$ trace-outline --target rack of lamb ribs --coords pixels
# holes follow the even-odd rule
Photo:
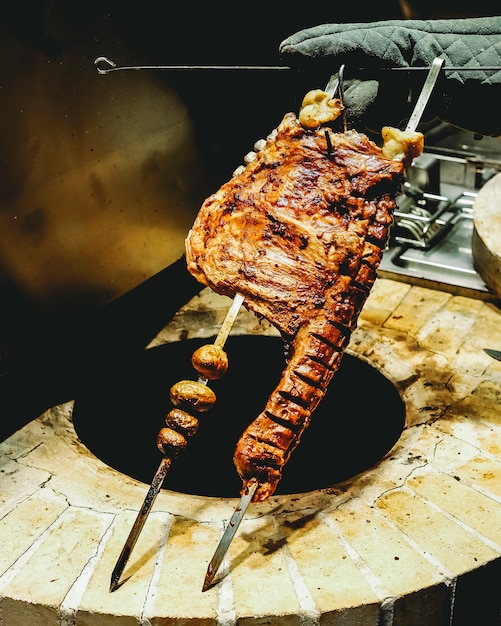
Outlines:
[[[285,363],[280,379],[262,411],[245,430],[236,445],[234,463],[243,482],[242,493],[250,479],[259,481],[252,501],[264,501],[275,492],[286,463],[299,442],[340,363],[363,306],[372,288],[392,224],[396,201],[406,168],[423,151],[423,137],[421,133],[386,127],[382,128],[383,146],[379,146],[365,135],[354,130],[335,132],[325,122],[340,116],[343,109],[341,101],[315,89],[305,96],[300,114],[287,113],[275,131],[260,145],[253,158],[204,202],[186,239],[187,267],[196,279],[216,292],[231,297],[241,293],[246,308],[276,326],[283,340]],[[327,117],[315,114],[315,107],[319,102],[332,110]]]

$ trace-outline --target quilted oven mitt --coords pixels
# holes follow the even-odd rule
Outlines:
[[[344,64],[345,102],[349,124],[358,128],[379,129],[384,125],[402,126],[410,115],[426,76],[421,71],[384,71],[380,68],[397,67],[430,66],[435,57],[443,58],[445,62],[438,81],[424,114],[423,121],[437,118],[480,135],[501,136],[501,16],[492,17],[436,20],[393,20],[367,23],[323,24],[297,32],[283,41],[279,49],[281,57],[289,66],[315,74],[332,75]],[[495,70],[447,70],[447,66],[460,68],[493,67],[500,68]]]

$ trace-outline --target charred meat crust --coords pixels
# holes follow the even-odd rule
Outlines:
[[[245,430],[236,446],[234,462],[244,484],[253,476],[260,482],[253,500],[264,501],[275,491],[285,464],[299,442],[340,363],[363,306],[371,290],[393,220],[396,196],[403,178],[404,166],[401,161],[385,158],[380,148],[365,136],[354,131],[335,133],[327,129],[305,130],[293,114],[286,114],[275,137],[241,173],[226,183],[204,203],[187,238],[188,269],[197,279],[219,293],[232,297],[238,292],[245,297],[245,307],[275,324],[284,339],[286,362],[279,381],[262,412]],[[326,131],[329,135],[329,150],[326,149]]]

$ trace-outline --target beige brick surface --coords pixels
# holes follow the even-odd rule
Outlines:
[[[455,468],[453,475],[448,475],[438,472],[431,472],[427,475],[417,473],[408,481],[408,485],[417,493],[427,499],[438,507],[452,516],[467,528],[473,530],[482,537],[498,546],[497,553],[501,545],[500,500],[493,499],[493,494],[478,492],[479,483],[468,476],[477,459],[473,459],[465,466],[459,466]]]
[[[58,606],[93,554],[102,537],[109,520],[98,513],[85,510],[69,509],[60,516],[55,524],[40,535],[38,544],[32,544],[32,551],[21,567],[3,588],[3,595],[18,599],[24,598],[33,604],[42,599],[48,604]]]
[[[276,532],[274,527],[273,520],[265,517],[261,519],[244,520],[240,527],[241,531],[232,543],[229,553],[231,568],[231,582],[233,590],[236,613],[244,618],[257,617],[269,618],[274,615],[277,625],[299,624],[297,616],[301,612],[283,551],[278,549]]]
[[[433,506],[437,500],[441,503],[441,482],[433,480],[434,476],[427,476],[428,487],[427,492],[435,495],[433,500],[425,501],[411,493],[400,490],[383,495],[377,502],[377,506],[395,525],[405,536],[410,538],[419,550],[433,557],[439,569],[446,573],[450,572],[467,571],[477,568],[479,564],[488,562],[496,558],[498,551],[477,537],[464,526],[457,523],[457,519],[452,518]],[[468,507],[469,502],[463,498],[463,504]],[[412,485],[414,481],[410,480],[408,484]]]
[[[171,526],[152,600],[145,613],[154,626],[163,624],[163,619],[167,617],[179,619],[179,621],[193,619],[202,626],[215,626],[218,606],[218,588],[214,587],[205,593],[201,593],[207,567],[219,539],[218,530],[209,524],[200,524],[185,518],[177,518]]]
[[[0,474],[2,486],[0,493],[0,516],[9,512],[16,503],[21,502],[42,487],[50,478],[50,474],[44,470],[36,468],[30,468],[1,454],[0,459]]]
[[[473,458],[469,463],[457,467],[455,473],[459,478],[466,481],[476,489],[488,495],[499,504],[501,500],[501,465],[498,461],[488,457],[480,456]]]
[[[280,535],[286,539],[288,548],[298,568],[320,613],[327,613],[361,605],[376,605],[381,599],[357,564],[350,555],[346,547],[336,535],[335,530],[320,516],[308,516],[304,519],[296,516],[281,520]],[[332,594],[332,586],[335,585],[336,593]]]
[[[413,287],[406,294],[402,301],[397,304],[388,320],[384,324],[385,328],[401,331],[415,337],[423,326],[439,312],[451,298],[450,294],[425,288],[417,287]]]
[[[501,458],[501,429],[497,426],[494,427],[483,420],[479,421],[470,419],[467,414],[463,416],[457,416],[453,419],[444,419],[436,423],[436,429],[449,434],[448,441],[454,440],[462,442],[462,451],[458,453],[464,455],[468,449],[468,444],[473,448],[479,449],[497,458]],[[475,424],[475,428],[472,430],[472,420]]]
[[[63,497],[53,494],[47,488],[43,495],[35,495],[21,502],[0,520],[0,594],[1,596],[2,575],[28,550],[35,540],[45,532],[59,517],[68,506]],[[23,532],[18,531],[23,528]]]
[[[378,279],[375,283],[365,304],[360,315],[360,319],[380,326],[384,325],[411,289],[409,284],[383,279]]]
[[[408,542],[402,534],[371,507],[367,506],[358,499],[352,499],[328,515],[337,525],[349,544],[363,561],[376,580],[379,587],[397,597],[441,581],[444,575],[426,559],[424,555]]]
[[[451,357],[455,355],[460,348],[470,336],[477,315],[485,303],[458,296],[449,298],[442,308],[436,311],[421,327],[416,336],[423,348]]]
[[[166,527],[170,520],[154,511],[148,519],[144,531],[140,536],[123,573],[121,586],[112,593],[109,592],[111,574],[136,516],[136,512],[126,511],[113,521],[109,537],[104,546],[78,601],[77,619],[85,624],[85,614],[89,616],[94,614],[115,616],[115,619],[125,619],[128,615],[139,622],[144,606],[144,602],[152,577],[157,553],[166,533]]]

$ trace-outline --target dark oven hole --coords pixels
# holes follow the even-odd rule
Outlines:
[[[180,341],[145,350],[134,358],[97,372],[90,385],[75,398],[73,420],[78,437],[90,451],[109,466],[146,484],[150,483],[161,458],[155,444],[158,431],[164,424],[164,418],[170,407],[169,387],[179,380],[197,378],[191,364],[192,352],[211,339]],[[375,465],[396,444],[404,425],[404,405],[394,385],[377,370],[362,360],[345,354],[323,400],[313,415],[311,423],[286,466],[276,494],[301,493],[335,485]],[[284,363],[281,338],[261,336],[230,336],[226,345],[230,365],[226,376],[210,385],[218,395],[215,407],[201,416],[199,432],[189,440],[188,449],[172,465],[163,488],[183,493],[218,497],[238,497],[241,484],[232,461],[234,448],[242,431],[263,409],[269,395],[278,382]]]

